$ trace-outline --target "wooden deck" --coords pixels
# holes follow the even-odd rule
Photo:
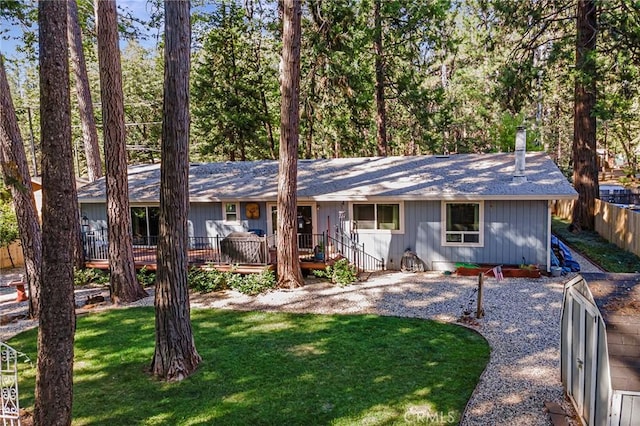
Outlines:
[[[219,271],[224,272],[231,271],[242,274],[257,274],[267,270],[273,270],[275,269],[274,265],[237,265],[225,264],[203,263],[191,263],[189,267],[195,267],[207,270],[213,268]],[[85,262],[85,267],[89,268],[105,270],[109,270],[109,262],[106,260],[96,260]],[[135,267],[138,271],[143,268],[150,271],[157,271],[157,264],[154,262],[141,262],[135,261]]]
[[[300,268],[303,270],[322,270],[326,269],[327,265],[326,263],[320,262],[305,261],[301,261],[300,264]]]
[[[266,270],[275,270],[276,266],[275,251],[269,255],[271,263],[265,264],[237,264],[227,263],[220,260],[220,256],[215,250],[207,249],[188,249],[188,260],[190,267],[198,267],[204,269],[214,268],[222,272],[233,271],[242,274],[246,274],[261,273]],[[150,271],[157,271],[156,258],[156,248],[152,247],[134,246],[135,269],[139,270],[143,268]],[[303,272],[307,273],[314,270],[323,270],[327,268],[327,263],[311,260],[308,251],[301,251],[300,256],[300,266]],[[109,270],[109,261],[106,259],[95,259],[85,262],[85,267],[105,270]],[[333,262],[330,259],[329,264]]]

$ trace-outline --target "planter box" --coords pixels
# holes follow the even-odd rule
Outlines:
[[[527,266],[527,268],[521,268],[516,265],[509,265],[505,266],[501,266],[502,272],[504,278],[540,278],[541,273],[538,267],[531,266]],[[496,265],[481,265],[478,267],[458,267],[456,270],[456,274],[460,276],[476,276],[481,273],[485,273],[485,276],[494,276],[493,269]]]

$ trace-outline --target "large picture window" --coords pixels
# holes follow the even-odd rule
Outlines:
[[[443,203],[443,245],[478,246],[483,246],[483,202],[460,203]]]
[[[155,245],[157,241],[157,237],[159,233],[159,221],[160,211],[159,207],[150,207],[144,206],[142,207],[131,207],[132,230],[133,244],[136,245]]]
[[[402,231],[401,214],[401,204],[369,204],[353,204],[353,213],[354,229],[361,230],[381,230]]]

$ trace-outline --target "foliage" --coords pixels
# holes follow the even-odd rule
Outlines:
[[[248,295],[256,295],[272,289],[276,287],[276,279],[275,274],[271,271],[266,271],[266,270],[259,274],[248,274],[244,276],[240,276],[239,274],[234,274],[242,279],[235,279],[230,282],[230,287],[235,290]]]
[[[79,316],[75,335],[74,398],[82,404],[73,404],[73,419],[76,424],[135,424],[140,425],[235,424],[240,425],[261,423],[297,425],[310,424],[405,424],[404,417],[409,406],[428,406],[453,416],[452,425],[458,422],[489,358],[490,345],[477,333],[460,326],[427,320],[366,315],[318,315],[195,309],[191,311],[195,341],[204,361],[187,381],[166,383],[150,379],[147,372],[149,361],[154,351],[154,308],[129,308]],[[34,403],[35,368],[22,362],[19,366],[20,404],[30,412]],[[7,344],[36,359],[37,330],[33,329],[14,337]]]
[[[74,286],[82,286],[90,284],[103,285],[108,284],[110,280],[108,272],[99,269],[91,268],[84,269],[74,269]]]
[[[352,0],[345,2],[313,2],[303,17],[301,104],[301,138],[304,142],[303,154],[306,158],[374,155],[376,151],[376,121],[374,88],[376,60],[382,64],[383,84],[386,107],[388,143],[392,154],[412,154],[434,151],[434,147],[440,148],[443,128],[449,123],[442,117],[447,115],[448,105],[443,102],[444,94],[437,72],[450,39],[443,28],[448,26],[446,11],[450,9],[450,1],[421,2],[401,1],[380,1],[381,28],[372,28],[375,2]],[[383,51],[377,58],[372,48],[375,36],[382,37]]]
[[[37,35],[33,28],[38,18],[37,5],[33,3],[14,0],[4,0],[0,2],[0,19],[4,22],[0,31],[0,37],[3,39],[11,38],[17,45],[15,50],[28,56],[33,60],[36,60],[36,55]],[[22,33],[14,34],[8,29],[17,27],[22,28]]]
[[[332,265],[327,265],[326,270],[313,270],[313,275],[323,278],[328,278],[333,283],[344,286],[354,283],[357,279],[357,269],[349,263],[348,259],[340,259]]]
[[[203,30],[203,45],[195,59],[192,92],[193,114],[196,119],[194,129],[199,157],[222,160],[246,160],[270,157],[275,158],[273,135],[267,130],[275,125],[267,100],[277,89],[277,77],[274,72],[273,64],[262,64],[269,59],[264,57],[261,32],[253,27],[259,24],[238,3],[224,1],[210,15],[200,16],[200,25],[209,30]]]
[[[552,221],[552,232],[569,245],[573,247],[586,257],[604,269],[605,271],[617,273],[636,273],[640,272],[640,258],[634,254],[620,248],[614,244],[609,242],[594,231],[589,231],[583,230],[578,233],[570,232],[568,228],[569,222],[565,220],[554,217]]]
[[[518,127],[522,126],[526,124],[525,117],[521,114],[514,115],[506,112],[501,115],[499,124],[495,129],[489,130],[493,137],[492,138],[495,142],[496,148],[503,152],[511,152],[515,150],[515,140]],[[526,136],[527,151],[540,150],[539,143],[537,137],[538,135],[536,131],[531,129],[527,129]]]
[[[205,293],[224,290],[229,288],[228,282],[228,273],[219,271],[214,268],[204,269],[193,267],[188,271],[188,286],[198,292]]]
[[[10,202],[0,200],[0,249],[8,246],[13,242],[19,238],[19,232],[17,218],[15,212],[14,212]]]
[[[127,140],[129,160],[129,164],[144,163],[154,163],[160,156],[160,147],[162,124],[162,85],[163,71],[161,58],[152,51],[144,48],[137,41],[130,41],[122,52],[122,76],[123,90],[125,102],[124,107],[125,120],[128,124],[127,131]]]
[[[214,268],[209,269],[191,268],[188,277],[188,283],[189,287],[202,293],[225,290],[230,288],[245,294],[252,295],[256,295],[275,288],[276,282],[274,273],[271,271],[264,271],[259,274],[248,274],[244,275],[230,271],[223,272],[219,271]]]
[[[146,270],[146,266],[144,266],[136,272],[136,277],[139,283],[143,287],[147,287],[155,284],[156,278],[156,273],[153,271]]]
[[[539,265],[533,264],[520,264],[519,267],[519,269],[531,271],[535,271],[539,270]]]
[[[525,123],[533,149],[546,149],[564,169],[570,165],[572,151],[574,82],[581,77],[575,68],[576,2],[485,0],[412,2],[407,0],[381,1],[384,80],[389,148],[391,154],[504,151],[513,144],[513,126]],[[281,49],[281,29],[275,0],[252,0],[245,2],[223,1],[215,7],[201,7],[203,2],[194,2],[193,26],[192,125],[191,159],[198,161],[276,158],[279,114],[278,66]],[[300,97],[300,157],[309,158],[374,155],[376,134],[374,85],[373,16],[374,0],[319,1],[303,2]],[[640,145],[640,95],[636,82],[640,73],[640,6],[637,2],[613,1],[600,8],[597,56],[597,92],[598,148],[625,155],[631,168],[638,170],[634,154]],[[122,66],[129,161],[133,163],[156,161],[160,137],[162,70],[162,43],[151,47],[136,30],[135,18],[123,5],[120,16],[121,33],[129,43],[123,51]],[[0,15],[24,29],[20,50],[32,53],[19,59],[11,58],[6,63],[22,134],[28,139],[32,129],[37,153],[39,126],[28,126],[29,111],[35,124],[39,122],[39,97],[34,26],[36,11],[34,4],[13,1],[1,3]],[[94,98],[98,100],[93,7],[89,0],[78,2]],[[154,29],[162,19],[161,1],[150,2]],[[84,171],[84,153],[78,149],[78,172]],[[79,139],[80,127],[74,127],[74,140]]]
[[[6,186],[2,176],[0,176],[0,203],[11,203],[12,197],[11,191]]]

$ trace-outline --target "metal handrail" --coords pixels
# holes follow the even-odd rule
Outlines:
[[[369,272],[385,270],[384,259],[380,259],[366,252],[364,248],[364,244],[356,242],[352,239],[345,235],[338,235],[338,237],[345,237],[339,239],[327,236],[329,246],[333,246],[340,254],[346,258],[355,266],[358,271]]]

